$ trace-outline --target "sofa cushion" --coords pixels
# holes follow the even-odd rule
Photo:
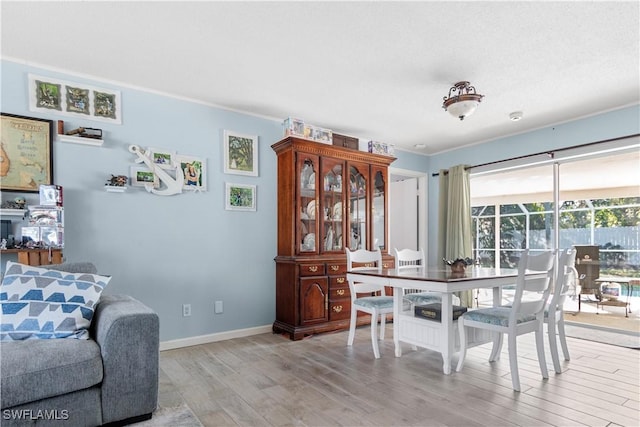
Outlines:
[[[0,401],[2,409],[54,396],[88,388],[100,383],[103,377],[102,360],[98,344],[93,340],[24,340],[0,342]]]
[[[88,339],[88,329],[94,313],[94,309],[104,288],[110,282],[110,277],[87,273],[73,273],[26,265],[8,261],[0,289],[0,304],[2,312],[0,327],[0,341],[5,341],[29,339],[68,338]]]

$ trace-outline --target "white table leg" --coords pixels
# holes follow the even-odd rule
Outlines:
[[[441,316],[441,323],[444,329],[442,335],[444,342],[441,342],[443,363],[443,370],[444,374],[449,375],[451,372],[451,360],[454,349],[455,337],[456,332],[453,327],[452,300],[452,293],[442,293]]]
[[[402,310],[403,298],[404,293],[403,288],[398,287],[394,287],[393,290],[393,334],[395,349],[395,353],[396,357],[401,357],[402,353],[400,342],[400,323],[402,320],[400,314]]]

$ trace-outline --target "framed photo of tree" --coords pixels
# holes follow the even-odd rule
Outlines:
[[[247,135],[225,130],[223,139],[224,163],[224,174],[231,174],[253,176],[258,176],[258,135]]]
[[[1,127],[0,177],[0,190],[5,191],[32,192],[38,193],[40,184],[49,185],[53,184],[53,151],[52,147],[53,135],[53,121],[44,119],[1,113]]]

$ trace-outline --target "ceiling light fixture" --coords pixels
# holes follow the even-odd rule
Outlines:
[[[443,97],[443,108],[452,115],[462,120],[474,112],[484,96],[476,93],[475,87],[471,86],[468,81],[460,81],[450,88],[448,97]]]

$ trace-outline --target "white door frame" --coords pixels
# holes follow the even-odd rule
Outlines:
[[[416,178],[418,183],[418,188],[417,192],[418,200],[418,240],[419,248],[423,248],[425,252],[425,259],[428,259],[428,248],[427,244],[428,240],[427,207],[427,202],[428,174],[425,172],[389,167],[389,182],[391,182],[391,177],[394,175],[398,175],[407,177]],[[389,206],[394,197],[390,190],[389,199]],[[388,207],[388,211],[391,217],[391,211]],[[389,235],[393,231],[389,228]],[[390,241],[389,236],[387,236],[387,241]],[[391,254],[392,248],[388,248]]]

